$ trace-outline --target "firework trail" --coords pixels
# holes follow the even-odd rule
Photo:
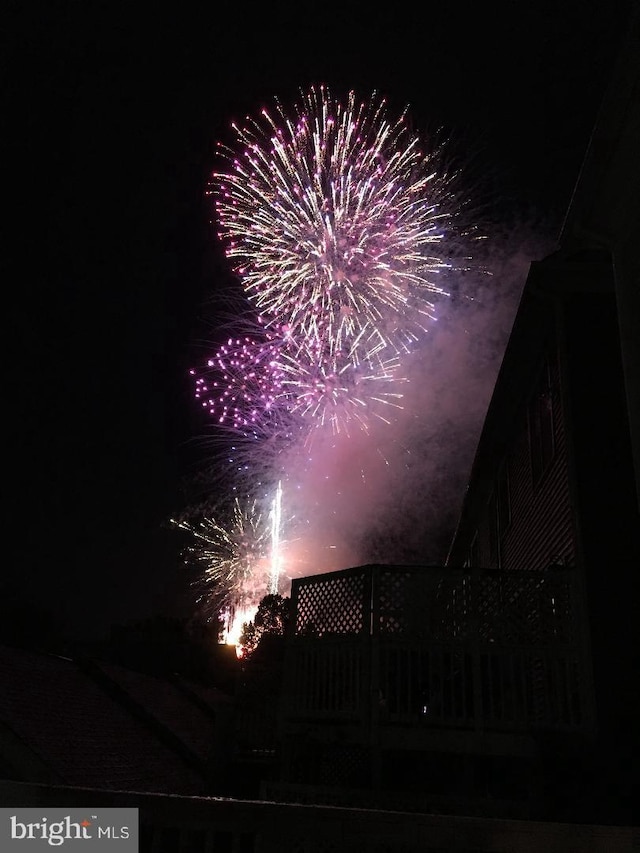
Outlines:
[[[281,540],[280,542],[282,522],[282,486],[279,482],[272,505],[270,514],[271,530],[271,563],[269,573],[267,589],[267,594],[277,595],[279,591],[280,574],[282,567]]]

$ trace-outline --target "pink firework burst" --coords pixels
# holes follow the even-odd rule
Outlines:
[[[383,100],[359,104],[352,92],[343,104],[331,96],[325,87],[306,92],[290,117],[277,101],[273,117],[267,110],[241,128],[235,125],[236,147],[221,149],[227,168],[214,174],[212,182],[220,231],[229,258],[250,300],[270,323],[286,324],[297,351],[321,348],[331,358],[347,351],[356,363],[367,361],[382,346],[395,353],[405,348],[409,330],[427,329],[435,310],[434,299],[444,294],[440,274],[452,266],[445,238],[455,219],[450,177],[440,171],[439,150],[424,152],[418,137],[410,132],[404,114],[394,123],[387,118]]]
[[[283,344],[266,330],[260,338],[255,336],[229,337],[225,343],[218,347],[201,370],[192,369],[191,373],[194,378],[195,396],[219,425],[237,431],[271,429],[274,423],[279,423],[287,409],[282,383],[284,375],[278,359]]]

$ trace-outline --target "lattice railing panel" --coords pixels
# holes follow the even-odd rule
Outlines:
[[[409,634],[424,636],[428,635],[433,636],[443,634],[442,624],[446,609],[443,604],[449,604],[453,593],[451,587],[460,585],[462,580],[443,579],[442,574],[421,568],[414,569],[409,568],[402,571],[381,569],[377,577],[378,584],[374,589],[374,596],[377,592],[377,602],[379,615],[378,629],[381,634]]]
[[[289,771],[290,781],[296,784],[327,786],[333,788],[338,788],[366,786],[370,777],[371,765],[370,751],[367,745],[346,741],[334,735],[319,737],[317,731],[306,736],[290,738]]]
[[[338,787],[348,787],[366,784],[370,775],[370,757],[368,751],[363,745],[344,743],[327,745],[323,750],[317,780],[320,785],[328,785]]]
[[[298,582],[297,603],[295,625],[295,633],[313,636],[322,636],[326,634],[358,634],[369,630],[369,610],[368,601],[366,612],[364,602],[365,574],[346,574],[306,579],[303,583]]]
[[[576,641],[576,629],[569,578],[559,573],[509,572],[445,573],[419,567],[410,567],[400,571],[389,569],[380,571],[377,585],[378,629],[381,634],[408,634],[444,642],[480,637],[483,641],[507,643],[511,645],[550,643],[566,644]]]
[[[504,572],[481,574],[477,580],[476,603],[478,636],[485,642],[494,642],[511,645],[544,644],[566,644],[575,641],[575,615],[573,611],[568,578],[547,573],[514,573]]]

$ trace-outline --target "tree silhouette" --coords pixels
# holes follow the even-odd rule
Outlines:
[[[285,633],[290,614],[290,599],[277,594],[268,594],[261,599],[254,620],[244,624],[240,639],[240,644],[243,651],[243,657],[249,658],[256,652],[264,636],[271,635],[281,636]]]

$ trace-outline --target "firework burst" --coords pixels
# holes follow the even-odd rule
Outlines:
[[[399,387],[405,381],[400,372],[400,360],[395,356],[385,360],[381,357],[373,357],[369,360],[355,362],[352,358],[318,354],[316,358],[307,358],[300,353],[297,358],[285,358],[282,362],[282,387],[286,391],[291,412],[300,416],[309,430],[307,443],[310,447],[318,433],[328,432],[333,435],[340,433],[350,434],[354,427],[368,433],[371,422],[376,418],[388,422],[393,408],[401,408],[402,394]]]
[[[405,379],[402,375],[400,358],[382,345],[362,347],[364,355],[360,358],[357,340],[348,353],[329,352],[316,341],[297,348],[288,334],[277,335],[258,323],[252,331],[241,336],[232,336],[216,349],[203,367],[191,370],[196,398],[211,417],[218,433],[231,433],[235,447],[244,440],[252,444],[273,441],[278,435],[288,443],[300,439],[309,447],[319,431],[349,434],[355,427],[366,432],[375,418],[389,423],[393,408],[401,408],[402,395],[400,388]]]
[[[404,114],[393,123],[386,116],[384,101],[358,105],[352,92],[343,106],[323,86],[304,94],[291,119],[276,101],[275,119],[264,109],[259,121],[249,119],[243,128],[234,125],[237,147],[221,149],[228,168],[213,175],[212,186],[222,238],[231,263],[249,299],[268,320],[285,328],[300,354],[307,346],[332,358],[350,357],[356,362],[372,360],[372,353],[385,346],[394,352],[404,349],[416,328],[426,328],[435,311],[434,298],[445,293],[438,276],[451,266],[444,238],[454,219],[449,176],[438,171],[438,151],[423,153],[418,137],[409,132]]]
[[[282,346],[266,331],[265,338],[260,340],[247,336],[230,338],[208,359],[206,368],[198,372],[192,369],[195,385],[195,395],[219,425],[241,431],[264,432],[271,434],[281,423],[283,414],[287,409],[282,383],[284,374],[277,357]]]
[[[247,596],[258,578],[266,569],[265,564],[269,554],[271,528],[268,519],[264,519],[256,501],[242,501],[237,498],[233,502],[230,518],[222,520],[209,516],[196,521],[173,519],[172,523],[189,534],[191,540],[184,553],[185,564],[198,569],[198,602],[209,615],[217,614],[226,608],[241,608],[247,605]]]

